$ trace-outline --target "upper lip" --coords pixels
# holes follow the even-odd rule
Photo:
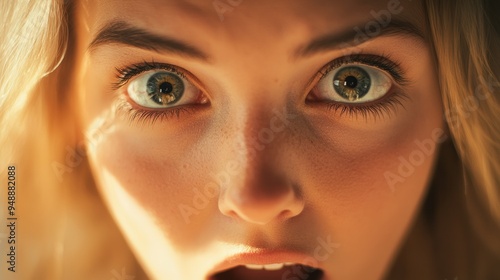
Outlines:
[[[228,257],[214,266],[214,268],[209,271],[207,277],[209,277],[226,270],[242,265],[254,264],[259,265],[282,263],[291,263],[319,268],[318,263],[314,257],[303,253],[290,251],[278,250],[270,250],[262,249],[254,252],[237,254]]]

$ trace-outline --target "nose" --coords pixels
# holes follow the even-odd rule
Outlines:
[[[244,156],[240,156],[240,166],[238,174],[234,174],[221,189],[218,203],[219,209],[224,215],[255,224],[263,225],[275,221],[283,221],[299,215],[303,211],[304,203],[299,187],[292,181],[285,167],[282,163],[287,161],[286,132],[278,130],[272,142],[258,143],[258,139],[249,135],[257,135],[258,129],[252,129],[253,133],[243,131],[243,137],[240,142],[244,143],[242,148],[247,150]],[[271,130],[261,126],[261,130]],[[272,119],[266,123],[273,123]]]

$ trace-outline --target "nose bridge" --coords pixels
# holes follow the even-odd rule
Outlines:
[[[257,160],[265,158],[266,156],[276,152],[276,148],[284,138],[287,128],[290,124],[290,120],[287,116],[286,109],[275,106],[269,106],[269,105],[257,110],[248,110],[240,116],[240,119],[236,125],[236,135],[237,145],[236,147],[246,151],[247,155]]]
[[[283,160],[285,140],[288,127],[292,124],[293,116],[287,112],[285,106],[275,106],[268,104],[251,105],[235,113],[235,117],[229,121],[234,128],[233,131],[235,143],[235,149],[231,154],[237,159],[231,166],[239,166],[237,172],[233,172],[232,177],[225,186],[221,186],[222,190],[219,200],[219,208],[223,214],[241,219],[252,223],[265,224],[275,219],[284,219],[292,217],[300,213],[303,206],[286,172],[279,163]]]
[[[286,148],[286,138],[295,116],[289,113],[285,105],[253,101],[246,101],[243,106],[236,111],[230,121],[232,124],[232,138],[234,150],[232,153],[241,163],[241,169],[242,173],[239,179],[248,181],[263,180],[264,178],[277,177],[283,177],[284,172],[280,170],[279,161],[284,160],[283,155]]]

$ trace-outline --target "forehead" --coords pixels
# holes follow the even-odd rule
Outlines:
[[[256,37],[268,35],[273,37],[303,31],[314,34],[332,33],[372,21],[380,21],[387,20],[387,14],[391,19],[402,18],[420,27],[425,23],[421,1],[417,0],[277,0],[270,1],[266,0],[139,0],[84,0],[82,9],[86,14],[89,30],[97,30],[111,20],[121,20],[160,34],[166,31],[188,38],[195,38],[207,33],[216,36],[223,36],[236,39]],[[188,30],[190,34],[180,34]]]

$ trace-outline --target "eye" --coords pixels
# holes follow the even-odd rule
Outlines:
[[[171,71],[161,69],[161,70],[148,71],[143,73],[131,80],[127,88],[127,93],[131,100],[140,106],[147,108],[152,108],[156,109],[167,108],[194,103],[200,103],[200,99],[202,95],[201,91],[185,78],[182,74]]]
[[[347,103],[363,103],[379,99],[385,95],[390,89],[392,85],[392,79],[381,70],[374,67],[358,64],[350,64],[330,70],[318,83],[312,91],[316,99]]]

